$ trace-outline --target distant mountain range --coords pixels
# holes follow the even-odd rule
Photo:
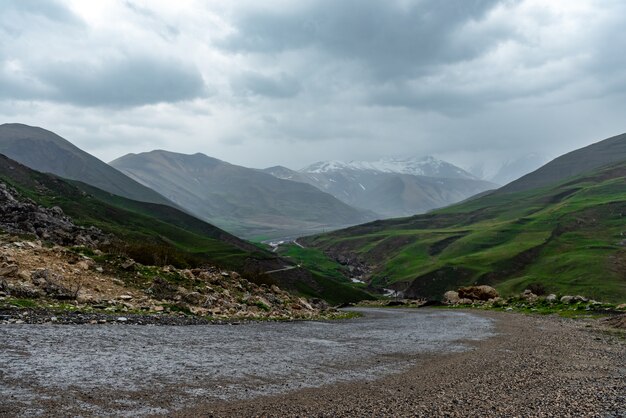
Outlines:
[[[471,174],[456,166],[432,157],[423,158],[391,158],[374,161],[355,161],[349,162],[333,161],[319,162],[297,171],[280,166],[273,167],[263,170],[279,178],[310,184],[352,206],[372,211],[385,217],[409,216],[454,203],[490,189],[498,188],[496,184],[480,180]]]
[[[370,171],[388,173],[444,178],[460,178],[477,180],[476,177],[462,169],[454,165],[430,156],[420,158],[411,157],[403,158],[385,158],[373,161],[352,161],[348,162],[336,161],[328,161],[318,162],[304,168],[300,172],[315,174],[324,173],[330,173],[346,171]]]
[[[377,218],[374,213],[354,208],[308,184],[280,179],[261,171],[235,165],[201,154],[188,155],[158,150],[139,154],[129,154],[113,161],[110,164],[135,180],[162,193],[168,198],[196,215],[238,235],[249,238],[270,238],[303,235],[357,224]]]
[[[26,166],[41,172],[54,174],[67,179],[81,181],[117,195],[140,201],[174,206],[176,205],[152,189],[145,186],[128,177],[109,165],[75,146],[68,141],[52,132],[41,128],[14,123],[0,125],[0,153]]]

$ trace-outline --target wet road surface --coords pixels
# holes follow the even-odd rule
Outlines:
[[[124,415],[161,414],[208,399],[242,399],[353,380],[369,380],[408,369],[420,355],[468,350],[463,341],[483,339],[493,335],[493,320],[466,313],[440,310],[358,309],[365,317],[351,320],[326,322],[257,323],[239,325],[179,326],[88,325],[67,326],[51,325],[0,325],[0,413],[13,412],[25,415],[74,414],[78,413]]]

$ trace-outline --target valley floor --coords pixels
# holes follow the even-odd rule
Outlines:
[[[428,309],[363,309],[364,318],[330,322],[260,323],[243,325],[167,327],[120,325],[0,325],[0,416],[141,415],[194,417],[199,416],[588,416],[617,417],[626,416],[626,343],[623,332],[611,331],[599,320],[576,320],[495,312]]]

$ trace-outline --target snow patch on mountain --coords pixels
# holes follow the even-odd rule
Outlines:
[[[384,158],[373,161],[354,161],[346,162],[335,160],[318,162],[299,170],[303,173],[329,173],[341,171],[367,171],[402,174],[407,174],[421,176],[449,178],[456,178],[475,179],[476,177],[462,169],[451,164],[431,156],[420,158],[411,157],[397,158]]]

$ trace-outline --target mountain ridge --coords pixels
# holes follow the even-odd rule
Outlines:
[[[42,128],[16,123],[0,124],[0,153],[37,171],[51,173],[67,179],[81,181],[112,193],[132,199],[154,203],[170,205],[175,205],[157,192],[135,181],[109,165],[77,147],[70,142],[58,135]]]
[[[160,150],[154,150],[146,153],[129,154],[112,161],[111,165],[143,184],[161,191],[171,200],[204,219],[247,237],[274,235],[276,237],[292,236],[361,223],[376,218],[374,214],[353,208],[311,185],[279,179],[265,172],[232,164],[198,153],[192,155]]]
[[[466,199],[474,195],[498,187],[495,184],[480,180],[458,167],[432,157],[426,157],[421,159],[411,158],[382,159],[377,162],[362,162],[348,163],[336,161],[316,163],[298,171],[291,170],[282,166],[275,166],[263,170],[279,178],[306,183],[332,195],[347,204],[375,212],[386,218],[409,216],[452,204]],[[414,174],[419,173],[447,176],[439,177]]]

